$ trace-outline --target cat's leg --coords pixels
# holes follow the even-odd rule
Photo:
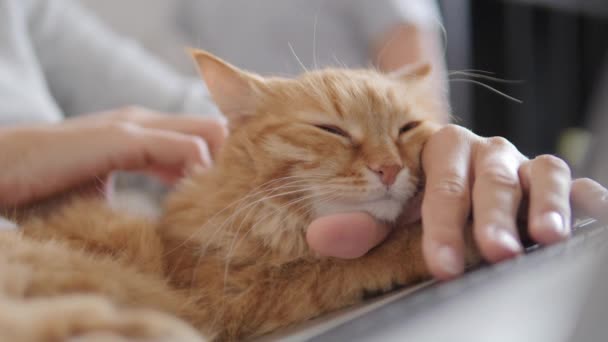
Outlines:
[[[370,251],[363,257],[353,260],[329,260],[328,263],[345,277],[352,279],[352,286],[354,290],[358,288],[373,292],[381,292],[397,286],[407,285],[429,279],[432,277],[426,266],[422,249],[422,226],[419,222],[396,228],[383,243]],[[472,229],[469,224],[464,230],[465,248],[465,265],[472,266],[479,264],[481,257],[473,239]]]
[[[0,314],[5,315],[3,319],[11,319],[14,310],[5,309],[6,306],[23,307],[25,320],[29,317],[39,317],[38,323],[55,327],[54,321],[63,319],[64,311],[72,313],[67,324],[78,328],[81,319],[86,326],[88,317],[98,317],[97,323],[102,324],[109,330],[118,322],[133,322],[131,326],[144,325],[153,327],[160,314],[146,314],[141,316],[144,323],[138,318],[141,312],[163,312],[191,323],[197,311],[190,299],[180,292],[169,287],[164,279],[124,265],[108,256],[91,255],[82,250],[74,250],[64,243],[53,241],[36,241],[28,238],[17,232],[1,232],[0,237],[0,299],[7,304],[0,303]],[[75,294],[87,295],[82,301],[70,299]],[[103,320],[109,317],[122,317],[119,321]],[[123,329],[121,325],[116,325],[117,329]],[[4,331],[0,326],[0,332]]]
[[[158,341],[199,342],[205,340],[186,324],[170,316],[149,310],[121,309],[99,296],[87,295],[77,295],[75,296],[62,296],[50,298],[24,299],[8,299],[0,297],[0,340],[19,342],[42,341],[80,341],[84,342],[105,341]]]
[[[385,292],[397,286],[409,285],[431,278],[423,258],[421,241],[422,233],[420,225],[412,225],[395,230],[384,243],[360,258],[352,260],[325,259],[297,262],[261,272],[256,275],[247,276],[247,269],[227,276],[224,292],[218,292],[217,296],[226,300],[214,303],[215,315],[221,315],[221,326],[218,335],[225,339],[234,340],[266,333],[289,324],[303,321],[327,312],[361,302],[367,292]],[[468,254],[469,263],[479,260],[473,246]],[[238,278],[249,282],[239,282]],[[235,295],[231,294],[236,289]]]
[[[407,285],[430,277],[422,258],[420,226],[412,226],[394,231],[385,242],[362,257],[354,260],[322,259],[313,258],[286,264],[279,267],[256,265],[248,267],[240,267],[236,264],[232,265],[228,271],[221,265],[205,268],[208,281],[205,288],[205,296],[209,301],[206,306],[215,309],[208,312],[204,324],[204,331],[220,340],[238,340],[260,335],[290,324],[300,322],[330,311],[348,306],[361,301],[366,292],[388,291],[396,285]]]
[[[20,224],[21,230],[25,236],[41,241],[56,240],[61,241],[76,249],[83,249],[89,253],[110,256],[114,259],[124,264],[135,267],[144,272],[162,275],[163,265],[163,247],[156,230],[156,223],[145,217],[131,214],[111,207],[106,200],[91,198],[75,198],[70,202],[49,215],[28,220]]]

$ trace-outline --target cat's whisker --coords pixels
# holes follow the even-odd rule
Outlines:
[[[511,96],[492,87],[482,82],[476,81],[477,80],[463,79],[449,79],[449,82],[466,82],[478,85],[488,89],[493,92],[494,92],[514,102],[521,104],[523,103],[523,101]]]
[[[331,201],[335,200],[340,197],[338,197],[331,193],[327,193],[329,194],[325,194],[326,196],[325,198],[322,197],[318,199],[315,201],[317,205],[320,205]],[[311,213],[315,210],[315,206],[310,206],[309,208],[302,213],[300,213],[300,215],[305,216],[309,215]],[[328,196],[326,195],[331,195],[333,196]]]
[[[250,232],[254,231],[257,226],[262,222],[279,211],[290,207],[294,205],[305,201],[315,197],[326,195],[330,195],[333,193],[331,191],[327,191],[320,194],[316,193],[293,200],[276,208],[259,219],[252,225],[250,227],[241,238],[237,241],[239,231],[238,229],[235,235],[226,255],[225,260],[224,283],[224,288],[226,286],[230,262],[232,255],[237,248],[240,243],[246,239]],[[278,225],[279,225],[290,216],[287,215],[279,221]],[[309,210],[313,210],[312,205]],[[303,204],[307,204],[306,202]]]
[[[339,58],[334,54],[332,54],[332,59],[338,64],[336,65],[345,69],[349,68],[348,67],[343,61],[339,60]]]
[[[272,193],[293,185],[300,182],[308,182],[315,177],[305,177],[305,179],[299,179],[301,176],[290,176],[288,177],[284,177],[267,182],[255,188],[254,189],[269,185],[283,180],[297,178],[296,180],[287,183],[282,186],[271,189],[263,189],[248,195],[241,199],[234,202],[215,214],[202,225],[201,228],[196,231],[187,238],[181,243],[165,254],[169,254],[184,245],[198,235],[205,233],[205,228],[209,225],[215,222],[213,219],[226,210],[235,205],[239,204],[266,192]],[[215,229],[208,239],[203,248],[199,251],[199,255],[197,259],[196,265],[199,265],[203,256],[205,255],[207,250],[216,237],[217,233],[221,231],[225,224],[229,222],[233,214]],[[196,280],[194,270],[193,272],[191,282],[192,284]]]
[[[263,217],[254,223],[237,243],[235,244],[234,249],[232,249],[227,257],[226,262],[226,267],[224,277],[224,284],[226,284],[230,259],[231,251],[238,249],[239,244],[247,238],[250,232],[254,230],[257,225],[267,217]],[[328,191],[328,192],[320,194],[316,194],[316,196],[326,196],[316,200],[317,204],[322,204],[335,199],[335,196],[327,196],[329,195],[333,195],[333,193]],[[312,212],[315,209],[314,206],[309,206],[309,208],[302,213],[299,213],[299,215],[305,216]],[[290,204],[290,205],[297,204],[296,202],[301,202],[307,199],[314,198],[315,196],[308,196],[307,198],[303,198]],[[280,226],[284,220],[285,220],[290,216],[286,215],[285,217],[280,220],[277,224],[277,226]],[[296,208],[297,209],[289,209],[297,213],[300,211]],[[239,236],[235,236],[236,239]],[[302,203],[305,205],[306,203]]]
[[[442,35],[443,45],[443,56],[444,60],[447,60],[448,50],[448,34],[445,25],[440,16],[435,16],[434,21],[435,19],[435,22],[439,27],[441,31]]]
[[[317,52],[316,45],[316,37],[318,21],[319,13],[317,13],[314,18],[313,33],[312,53],[313,57],[313,67],[314,69],[318,69]]]
[[[270,215],[266,215],[265,217],[261,218],[252,225],[234,245],[233,249],[230,250],[226,258],[226,267],[224,277],[224,282],[226,282],[228,273],[229,265],[232,255],[233,251],[238,249],[239,245],[248,238],[249,234],[254,231],[255,227],[266,219]],[[314,206],[310,206],[303,213],[299,213],[299,207],[291,208],[292,214],[296,214],[304,216],[314,210]],[[290,217],[290,215],[285,215],[280,221],[276,223],[277,227],[280,227],[282,223]],[[298,204],[303,206],[301,207],[306,209],[307,202],[303,201],[310,198],[304,198],[297,202],[305,202]],[[316,201],[320,203],[324,203],[324,201]],[[291,203],[291,205],[295,205],[299,203],[292,203]],[[235,236],[234,239],[238,238],[238,236]]]
[[[332,193],[331,191],[324,191],[326,192],[319,193],[315,193],[295,199],[278,207],[273,209],[272,211],[256,221],[251,227],[250,230],[254,228],[257,224],[278,211],[282,210],[291,206],[312,198],[329,194],[333,194]],[[287,215],[284,219],[288,217]],[[279,222],[282,222],[283,218],[282,220]],[[238,231],[237,234],[238,236]],[[228,255],[230,254],[229,252]]]
[[[329,192],[318,194],[316,194],[321,197],[319,198],[315,200],[315,201],[317,205],[323,204],[329,201],[334,200],[338,198],[340,198],[333,193],[334,192],[327,191]],[[298,213],[302,216],[305,216],[309,214],[316,209],[315,208],[314,206],[310,206],[307,210],[302,213]],[[288,217],[286,217],[279,221],[279,224],[285,219]],[[320,196],[325,196],[327,197],[322,197]],[[328,195],[333,195],[331,196],[327,196]]]
[[[247,204],[246,206],[240,208],[227,218],[220,224],[219,223],[214,232],[209,236],[207,243],[203,246],[201,254],[205,254],[205,252],[214,240],[218,232],[222,230],[228,223],[233,221],[236,217],[239,212],[249,207],[251,212],[255,208],[260,201],[259,200],[255,202]],[[275,189],[271,190],[271,194],[281,189],[296,187],[295,185],[291,186],[284,186],[279,189]],[[206,226],[213,222],[208,222],[204,225]]]
[[[243,240],[246,239],[250,232],[254,230],[257,225],[262,222],[269,216],[277,211],[283,207],[294,204],[294,203],[303,201],[305,198],[299,198],[299,199],[292,201],[287,204],[275,209],[268,214],[259,219],[252,225],[250,227],[240,240],[235,244],[235,242],[238,237],[238,232],[234,235],[233,240],[225,258],[225,262],[226,264],[224,272],[224,278],[223,282],[224,286],[223,293],[225,294],[228,278],[229,269],[231,257],[233,252]],[[219,319],[219,315],[216,315],[216,321],[218,317]]]
[[[202,232],[207,225],[212,223],[214,218],[215,218],[229,209],[249,199],[266,191],[269,191],[269,189],[258,190],[265,186],[269,186],[275,183],[289,179],[297,178],[299,182],[305,182],[316,179],[318,178],[314,176],[301,177],[303,176],[288,176],[274,179],[257,186],[251,190],[243,197],[231,203],[222,209],[217,212],[208,219],[199,230],[190,236],[181,243],[169,251],[164,254],[167,255],[171,253],[180,248],[197,235],[195,234]]]
[[[244,221],[245,222],[246,222],[250,214],[256,206],[253,206],[247,213],[245,217],[241,220],[241,223],[237,229],[237,234],[236,232],[237,235],[239,231]],[[299,190],[288,192],[291,193],[304,192],[308,191],[312,191],[317,189],[317,187],[311,186],[311,187],[299,189]],[[276,197],[287,194],[289,193],[282,193],[284,194],[275,195],[268,197],[269,196],[259,199],[258,203],[259,202],[261,203],[266,199]],[[281,205],[273,212],[275,212],[285,205]]]
[[[242,226],[239,226],[232,239],[232,241],[226,253],[224,260],[225,264],[224,275],[224,292],[227,282],[227,277],[231,259],[234,251],[235,251],[235,245],[238,245],[237,240],[239,237],[239,233]],[[254,222],[245,233],[242,238],[238,242],[242,241],[248,236],[250,232],[254,230],[258,224],[262,222],[277,211],[279,210],[278,208],[271,211]],[[302,202],[302,199],[298,200]]]
[[[269,216],[274,214],[293,205],[315,197],[320,196],[327,194],[332,194],[331,190],[320,193],[313,193],[306,196],[300,197],[296,199],[277,207],[269,213],[259,219],[251,226],[250,231],[254,228],[262,221],[269,217]],[[234,244],[232,244],[229,249],[229,251],[227,254],[227,258],[229,259],[232,252],[231,252],[234,248]],[[239,231],[241,227],[240,225],[235,234],[235,236],[238,236]]]
[[[199,252],[199,256],[197,261],[197,265],[200,264],[201,259],[205,254],[211,243],[215,237],[215,235],[235,219],[240,212],[245,209],[253,210],[259,204],[263,203],[263,201],[274,198],[287,195],[306,191],[310,191],[310,188],[303,188],[305,189],[292,190],[294,191],[281,192],[281,193],[263,197],[243,207],[240,207],[232,214],[219,226],[216,229],[211,235],[205,246],[201,248]],[[193,271],[191,282],[194,283],[195,279],[195,274]],[[274,190],[280,190],[280,188]]]
[[[235,240],[238,236],[239,233],[245,222],[248,222],[249,216],[251,214],[256,210],[253,209],[256,209],[257,205],[254,205],[248,210],[246,214],[241,220],[241,222],[234,233],[233,241],[231,243],[228,249],[228,252],[226,257],[228,261],[229,260],[233,249]],[[264,216],[260,219],[258,221],[262,220],[266,218],[271,214],[275,213],[277,211],[282,207],[280,205],[278,208],[272,211],[268,214]],[[260,200],[260,204],[264,204],[262,200]],[[251,230],[255,224],[249,229]],[[286,204],[289,205],[290,201]]]
[[[260,203],[266,199],[269,199],[286,195],[303,191],[306,189],[300,189],[293,191],[280,193],[276,194],[276,192],[284,189],[293,187],[297,188],[302,186],[300,185],[296,185],[287,183],[289,184],[278,187],[269,191],[271,196],[267,196],[257,199],[257,200],[242,207],[237,207],[237,209],[226,219],[224,221],[216,230],[211,236],[210,240],[208,241],[208,245],[212,241],[215,234],[219,231],[229,222],[238,215],[241,211],[245,209],[250,208],[250,210],[254,209],[257,204]],[[209,246],[207,245],[205,249]],[[259,193],[263,194],[264,192]]]
[[[283,189],[287,187],[293,187],[297,186],[301,183],[307,183],[312,179],[307,178],[305,179],[299,179],[285,184],[275,188],[269,189],[262,189],[248,194],[242,198],[234,202],[230,206],[226,207],[219,212],[212,216],[207,222],[211,222],[213,218],[214,218],[226,210],[233,207],[233,206],[241,203],[246,201],[251,198],[269,191],[272,193],[278,191],[279,189]],[[284,177],[283,179],[279,179],[269,182],[263,186],[269,186],[277,182],[285,180]]]
[[[510,84],[520,84],[524,82],[523,80],[508,80],[494,77],[486,75],[474,74],[476,73],[461,71],[454,71],[447,74],[450,76],[454,75],[467,76],[474,78],[484,79],[487,80],[499,83]]]
[[[217,233],[241,211],[249,207],[253,208],[264,199],[268,198],[268,194],[260,199],[258,199],[254,202],[237,208],[232,214],[221,223],[211,235],[207,243],[203,249],[203,253],[207,249]],[[254,195],[259,195],[263,194],[267,192],[274,195],[270,197],[276,197],[287,194],[285,192],[277,194],[273,193],[283,190],[287,188],[297,188],[303,186],[295,183],[305,183],[309,181],[308,179],[304,180],[299,180],[290,182],[281,186],[275,188],[259,191]],[[210,224],[216,222],[210,219],[197,231],[203,231],[206,226]],[[256,197],[252,195],[236,202],[239,204]],[[297,190],[295,191],[291,191],[288,193],[294,193],[302,190]]]
[[[297,55],[291,43],[289,42],[288,41],[288,45],[291,52],[299,64],[302,68],[304,72],[309,72],[305,65],[303,63]]]
[[[449,73],[456,72],[461,71],[459,72],[473,73],[490,75],[494,75],[497,73],[488,71],[477,69],[462,69],[460,70],[450,70]]]

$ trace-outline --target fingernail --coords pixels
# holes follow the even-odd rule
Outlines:
[[[539,217],[536,222],[537,227],[544,230],[550,230],[557,233],[561,236],[569,236],[569,228],[566,226],[562,217],[559,213],[553,211],[545,213]]]
[[[206,146],[203,148],[201,148],[201,158],[203,162],[205,167],[212,167],[213,165],[213,161],[209,150]]]
[[[464,269],[464,262],[463,258],[458,255],[454,249],[448,246],[443,246],[438,248],[437,253],[437,258],[439,262],[441,269],[445,272],[451,275],[457,275],[462,273]]]
[[[514,253],[519,253],[523,250],[522,246],[515,236],[508,231],[504,229],[494,227],[488,228],[488,234],[490,238],[508,250]]]

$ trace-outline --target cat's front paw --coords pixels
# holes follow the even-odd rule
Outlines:
[[[11,307],[11,317],[3,317],[0,313],[0,335],[14,341],[67,341],[90,342],[112,341],[197,342],[206,341],[198,333],[185,323],[173,317],[156,311],[119,308],[103,298],[94,296],[66,296],[57,298],[10,301],[2,304]]]
[[[172,317],[156,312],[141,310],[127,310],[123,311],[117,310],[112,318],[107,317],[101,318],[97,318],[95,322],[87,328],[87,331],[77,332],[67,340],[71,342],[98,342],[105,341],[134,342],[201,342],[205,340],[184,323]]]

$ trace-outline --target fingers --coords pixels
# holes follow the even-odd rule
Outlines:
[[[87,130],[94,134],[98,134],[97,144],[86,149],[98,154],[97,158],[105,162],[95,162],[96,172],[109,172],[115,170],[135,170],[150,173],[168,184],[172,184],[184,175],[185,171],[195,166],[210,167],[212,163],[212,154],[217,155],[227,135],[226,125],[221,120],[191,115],[169,115],[137,107],[128,107],[122,109],[89,115],[66,121],[64,127],[77,131]]]
[[[608,190],[598,183],[588,178],[574,180],[572,184],[570,197],[572,206],[574,211],[587,216],[595,218],[603,222],[608,222]]]
[[[80,125],[76,122],[51,126],[24,128],[16,133],[4,136],[11,141],[12,148],[10,157],[4,156],[7,161],[16,160],[13,167],[8,170],[0,180],[0,188],[11,196],[0,195],[0,201],[4,205],[21,205],[64,191],[117,170],[163,170],[163,176],[170,180],[174,180],[176,175],[182,175],[187,168],[200,165],[208,168],[212,163],[207,143],[200,137],[167,130],[144,128],[134,124],[98,122],[91,124],[83,120]]]
[[[559,241],[568,236],[570,223],[570,209],[569,202],[571,178],[569,166],[560,159],[552,156],[540,156],[529,162],[511,143],[502,138],[480,138],[464,128],[448,125],[440,130],[431,137],[424,148],[422,158],[424,171],[427,176],[422,211],[422,218],[424,227],[423,248],[425,259],[432,274],[441,279],[446,279],[460,274],[463,269],[463,229],[472,204],[474,219],[473,233],[478,247],[485,259],[494,262],[508,258],[522,252],[523,248],[519,239],[516,222],[517,215],[524,193],[529,203],[529,235],[537,242],[547,244]],[[597,216],[601,205],[594,206],[589,202],[604,203],[608,195],[599,185],[588,180],[574,182],[577,191],[572,194],[573,203],[580,204]],[[584,191],[593,195],[583,195]]]
[[[473,191],[474,237],[484,258],[492,262],[496,262],[521,253],[523,249],[518,236],[516,222],[517,213],[522,196],[522,192],[518,175],[518,168],[524,158],[509,142],[502,138],[489,138],[484,143],[479,145],[475,152],[474,165],[475,180]]]
[[[466,130],[457,126],[449,125],[431,137],[424,148],[422,159],[426,178],[425,193],[422,206],[422,219],[424,227],[423,242],[423,253],[429,269],[432,274],[441,279],[448,279],[461,273],[464,269],[464,249],[463,230],[470,211],[470,195],[469,162],[471,153],[469,140],[474,137]]]
[[[196,115],[180,115],[161,113],[144,108],[135,106],[132,106],[112,111],[92,114],[71,119],[66,121],[68,125],[91,124],[121,124],[119,123],[132,124],[145,128],[177,132],[182,134],[198,136],[204,139],[213,155],[217,155],[228,133],[226,123],[218,118],[207,118]]]
[[[520,169],[519,174],[525,188],[529,188],[529,210],[528,215],[529,225],[528,229],[531,237],[536,241],[543,244],[548,244],[563,240],[570,234],[570,206],[569,202],[570,194],[571,176],[569,167],[564,161],[556,157],[548,155],[543,155],[524,163]]]
[[[161,115],[154,116],[140,122],[141,127],[172,131],[200,137],[204,139],[213,155],[217,155],[228,134],[226,125],[216,119],[208,118],[204,118],[197,116],[174,116]]]
[[[390,231],[387,227],[377,222],[368,214],[360,212],[361,213],[352,213],[336,214],[319,218],[312,222],[306,231],[306,236],[309,247],[322,256],[327,256],[345,259],[350,259],[357,258],[364,255],[371,249],[384,240]]]
[[[122,147],[116,151],[123,151],[111,159],[110,170],[119,169],[125,170],[144,169],[159,167],[171,167],[181,169],[199,165],[210,167],[212,162],[209,150],[206,143],[202,138],[159,129],[145,129],[127,124],[114,125],[113,130],[118,130],[118,138],[114,143]]]

